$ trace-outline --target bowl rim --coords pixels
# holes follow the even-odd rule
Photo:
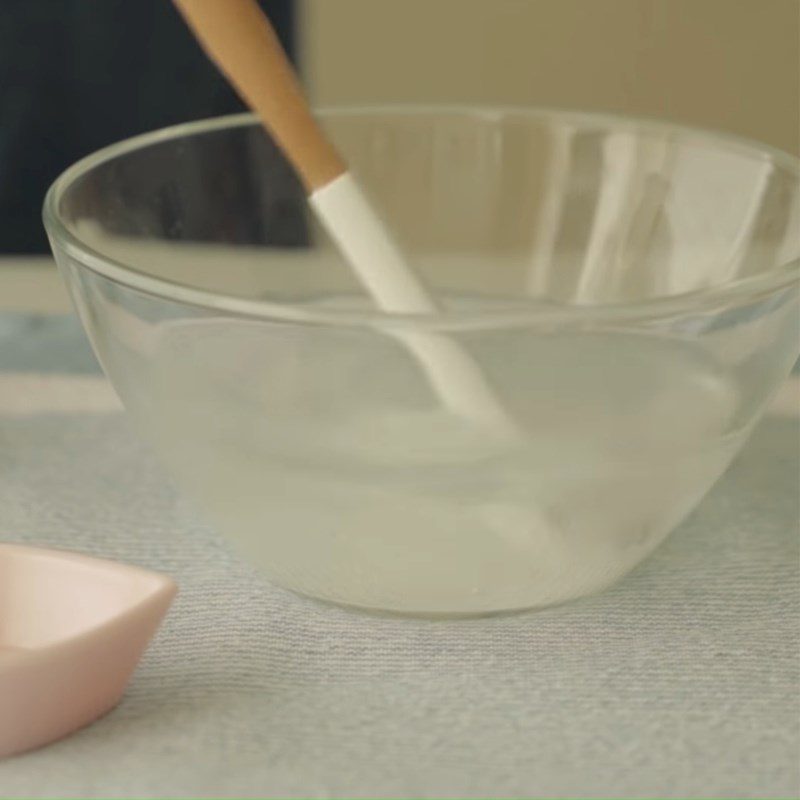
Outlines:
[[[80,265],[114,283],[160,299],[236,316],[253,317],[267,321],[340,326],[362,326],[398,329],[462,330],[545,324],[576,324],[655,321],[721,307],[729,308],[753,302],[800,282],[800,256],[761,273],[680,294],[659,296],[628,303],[577,305],[551,303],[532,298],[529,306],[507,310],[444,310],[435,314],[386,312],[378,309],[357,310],[323,309],[237,296],[220,291],[207,290],[140,271],[94,249],[72,231],[59,214],[59,202],[71,185],[96,167],[145,147],[183,137],[259,124],[255,114],[246,112],[181,123],[131,137],[96,151],[68,167],[50,186],[43,204],[43,222],[54,251],[60,249]],[[392,104],[388,105],[351,105],[317,108],[316,113],[322,117],[459,115],[492,121],[512,116],[551,119],[578,125],[656,132],[674,138],[679,136],[772,162],[800,180],[800,158],[764,143],[729,133],[645,117],[535,106],[513,106]]]

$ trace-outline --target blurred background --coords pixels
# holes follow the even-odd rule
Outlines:
[[[529,104],[602,110],[651,116],[734,132],[800,154],[800,0],[261,0],[303,76],[313,101],[321,106],[399,102]],[[48,184],[69,164],[93,150],[136,133],[178,122],[237,111],[242,107],[201,54],[168,0],[4,0],[0,4],[0,254],[43,254],[47,248],[40,220],[41,201]]]
[[[638,114],[734,132],[798,154],[800,150],[800,2],[796,0],[309,0],[301,5],[298,43],[308,85],[315,100],[323,104],[374,102],[477,102],[499,104],[534,104]]]

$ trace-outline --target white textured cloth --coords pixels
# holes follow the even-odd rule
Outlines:
[[[180,582],[181,595],[117,710],[84,731],[40,751],[0,762],[0,797],[264,797],[417,796],[796,797],[800,792],[800,551],[798,547],[800,424],[787,416],[766,418],[735,465],[697,512],[638,571],[604,594],[540,612],[457,622],[411,620],[362,615],[300,599],[267,584],[194,516],[135,437],[98,378],[21,377],[18,392],[50,380],[51,412],[20,413],[20,400],[7,401],[14,382],[7,374],[0,403],[0,539],[71,549],[166,571]]]

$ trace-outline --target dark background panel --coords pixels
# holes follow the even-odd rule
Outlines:
[[[206,59],[169,0],[0,0],[0,253],[45,253],[47,245],[40,219],[42,198],[53,179],[75,160],[103,146],[139,133],[183,121],[241,111],[244,107]],[[290,55],[294,55],[293,38],[294,19],[291,0],[261,0]]]

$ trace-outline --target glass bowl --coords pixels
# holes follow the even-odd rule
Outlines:
[[[133,418],[180,485],[213,524],[274,582],[306,595],[351,606],[411,614],[462,615],[544,606],[593,592],[617,580],[649,554],[692,510],[729,465],[798,355],[800,180],[797,159],[754,143],[649,121],[535,109],[381,108],[323,112],[321,119],[444,309],[438,314],[382,314],[310,213],[302,189],[275,146],[248,114],[187,124],[116,144],[79,162],[56,181],[45,202],[45,221],[54,253],[98,358]],[[469,355],[516,428],[513,436],[447,408],[409,341],[446,338]]]

